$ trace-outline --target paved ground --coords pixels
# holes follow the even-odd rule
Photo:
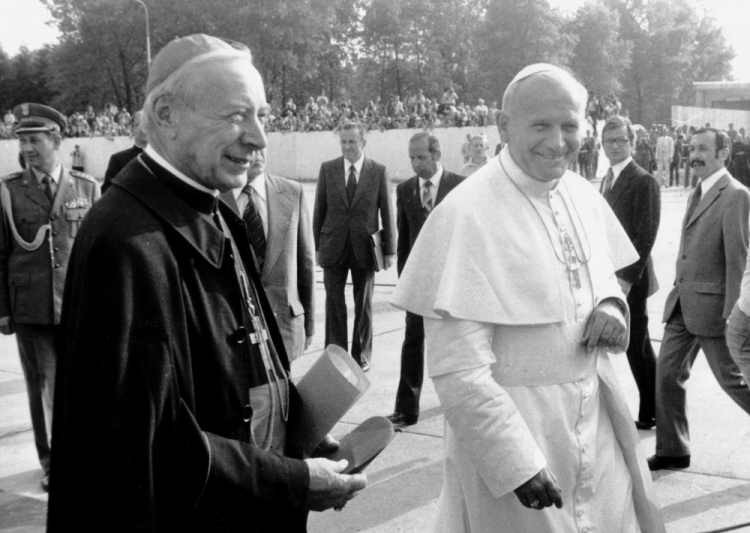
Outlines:
[[[669,533],[696,533],[713,531],[750,531],[750,526],[734,529],[737,524],[750,524],[750,418],[721,391],[712,376],[703,357],[698,357],[689,386],[689,403],[693,453],[693,465],[685,471],[667,471],[656,474],[656,488]],[[370,533],[430,531],[441,484],[443,417],[431,383],[427,382],[423,394],[420,422],[397,437],[368,470],[369,488],[340,512],[313,513],[310,520],[310,532],[327,533],[362,531]],[[23,380],[14,339],[3,337],[0,341],[0,532],[27,533],[44,531],[46,496],[39,488],[41,473],[35,455]],[[388,304],[396,279],[394,271],[377,275],[374,303],[375,331],[373,366],[369,375],[373,386],[336,428],[335,434],[342,436],[370,416],[389,414],[392,410],[398,378],[400,344],[403,339],[403,315]],[[657,274],[663,288],[650,300],[651,332],[657,352],[662,338],[661,313],[668,288],[672,285],[679,236],[679,228],[689,191],[682,189],[663,189],[662,225],[654,252]],[[295,377],[303,375],[323,348],[324,297],[322,275],[318,272],[318,332],[309,354],[294,364]],[[614,362],[633,412],[637,411],[637,390],[623,355]],[[654,431],[643,431],[641,437],[646,454],[654,453]],[[314,186],[307,186],[307,200],[312,203]]]

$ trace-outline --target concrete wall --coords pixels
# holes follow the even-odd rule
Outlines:
[[[341,156],[341,151],[338,142],[338,136],[332,132],[273,132],[268,134],[269,142],[267,167],[269,172],[289,178],[300,180],[317,180],[321,162]],[[418,130],[404,129],[381,132],[372,130],[367,136],[366,155],[387,166],[391,178],[395,181],[401,181],[413,175],[408,156],[408,141]],[[69,167],[74,146],[78,143],[85,157],[85,171],[102,180],[110,157],[114,153],[132,146],[132,139],[125,137],[117,137],[112,140],[98,138],[76,138],[63,140],[60,151],[62,163]],[[490,139],[490,155],[494,155],[494,147],[500,141],[496,126],[479,128],[437,128],[435,134],[441,142],[443,165],[456,173],[464,163],[460,151],[468,133],[485,133]],[[18,171],[18,142],[14,140],[2,140],[0,144],[0,176]]]
[[[708,123],[720,129],[727,129],[730,123],[734,124],[734,129],[737,130],[742,127],[750,132],[750,111],[720,109],[700,107],[672,106],[672,121],[674,126],[681,126],[686,123],[689,126],[701,127]]]

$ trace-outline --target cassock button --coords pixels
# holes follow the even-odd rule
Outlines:
[[[687,257],[686,255],[682,255],[682,259],[684,260],[688,258]]]
[[[58,263],[57,262],[54,266],[55,269],[58,269],[62,266]]]
[[[51,221],[52,220],[56,220],[56,215],[54,214],[50,216]]]
[[[59,248],[58,247],[54,247],[53,251],[55,252],[59,252]]]
[[[52,234],[53,236],[57,236],[58,234],[58,232],[57,231],[53,231]]]
[[[252,417],[252,413],[253,411],[251,405],[247,405],[243,407],[242,411],[243,421],[247,423],[251,421]]]
[[[241,344],[245,342],[247,338],[247,331],[245,327],[241,326],[236,330],[235,335],[235,341],[239,344]]]

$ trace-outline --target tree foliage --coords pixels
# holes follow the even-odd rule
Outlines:
[[[331,99],[348,100],[360,107],[376,97],[405,96],[422,89],[429,98],[438,98],[447,86],[454,86],[461,100],[474,105],[478,98],[499,101],[509,80],[528,63],[544,61],[570,68],[593,93],[618,96],[635,120],[645,124],[666,121],[672,104],[689,101],[693,81],[728,79],[733,52],[712,18],[697,6],[698,0],[588,0],[573,14],[551,8],[548,0],[249,0],[144,0],[148,6],[153,54],[175,37],[202,32],[243,42],[253,50],[254,60],[265,81],[269,100],[280,108],[289,97],[299,105],[323,92]],[[36,52],[24,50],[11,59],[0,50],[0,106],[7,107],[32,99],[49,103],[67,112],[110,102],[131,109],[141,106],[147,73],[144,9],[136,0],[44,0],[60,33],[60,44]]]

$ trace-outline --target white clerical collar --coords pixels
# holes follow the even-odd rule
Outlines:
[[[433,187],[437,190],[441,178],[443,173],[443,169],[442,165],[438,161],[437,165],[437,169],[435,173],[429,179]],[[424,188],[424,184],[427,180],[423,178],[419,177],[420,188]]]
[[[726,172],[726,168],[723,167],[718,170],[708,177],[701,180],[701,193],[703,197],[716,183]]]
[[[168,161],[155,151],[150,143],[143,151],[158,164],[167,170],[176,177],[194,188],[217,197],[219,196],[219,191],[207,188],[190,178],[170,164]]]
[[[59,161],[49,174],[55,182],[55,183],[59,185],[62,174],[62,167]],[[47,174],[32,167],[32,171],[35,175],[38,181],[41,183],[43,178]]]
[[[505,170],[509,178],[526,194],[531,197],[544,197],[557,187],[560,180],[558,179],[547,181],[538,180],[530,176],[517,165],[513,160],[506,145],[501,151],[498,158],[491,160],[489,164],[496,160],[501,167]]]
[[[264,202],[267,198],[266,189],[266,174],[264,173],[253,178],[249,183],[249,184],[255,191]],[[232,190],[233,195],[235,200],[239,197],[243,190],[244,186]]]
[[[357,183],[361,175],[361,171],[363,166],[364,158],[364,154],[362,153],[357,161],[353,163],[356,173],[356,177]],[[348,179],[349,172],[352,165],[350,161],[344,158],[345,179]]]
[[[613,173],[613,177],[611,186],[613,186],[615,181],[616,181],[620,174],[628,164],[633,161],[632,156],[630,156],[624,160],[616,164],[611,166],[611,168]]]

